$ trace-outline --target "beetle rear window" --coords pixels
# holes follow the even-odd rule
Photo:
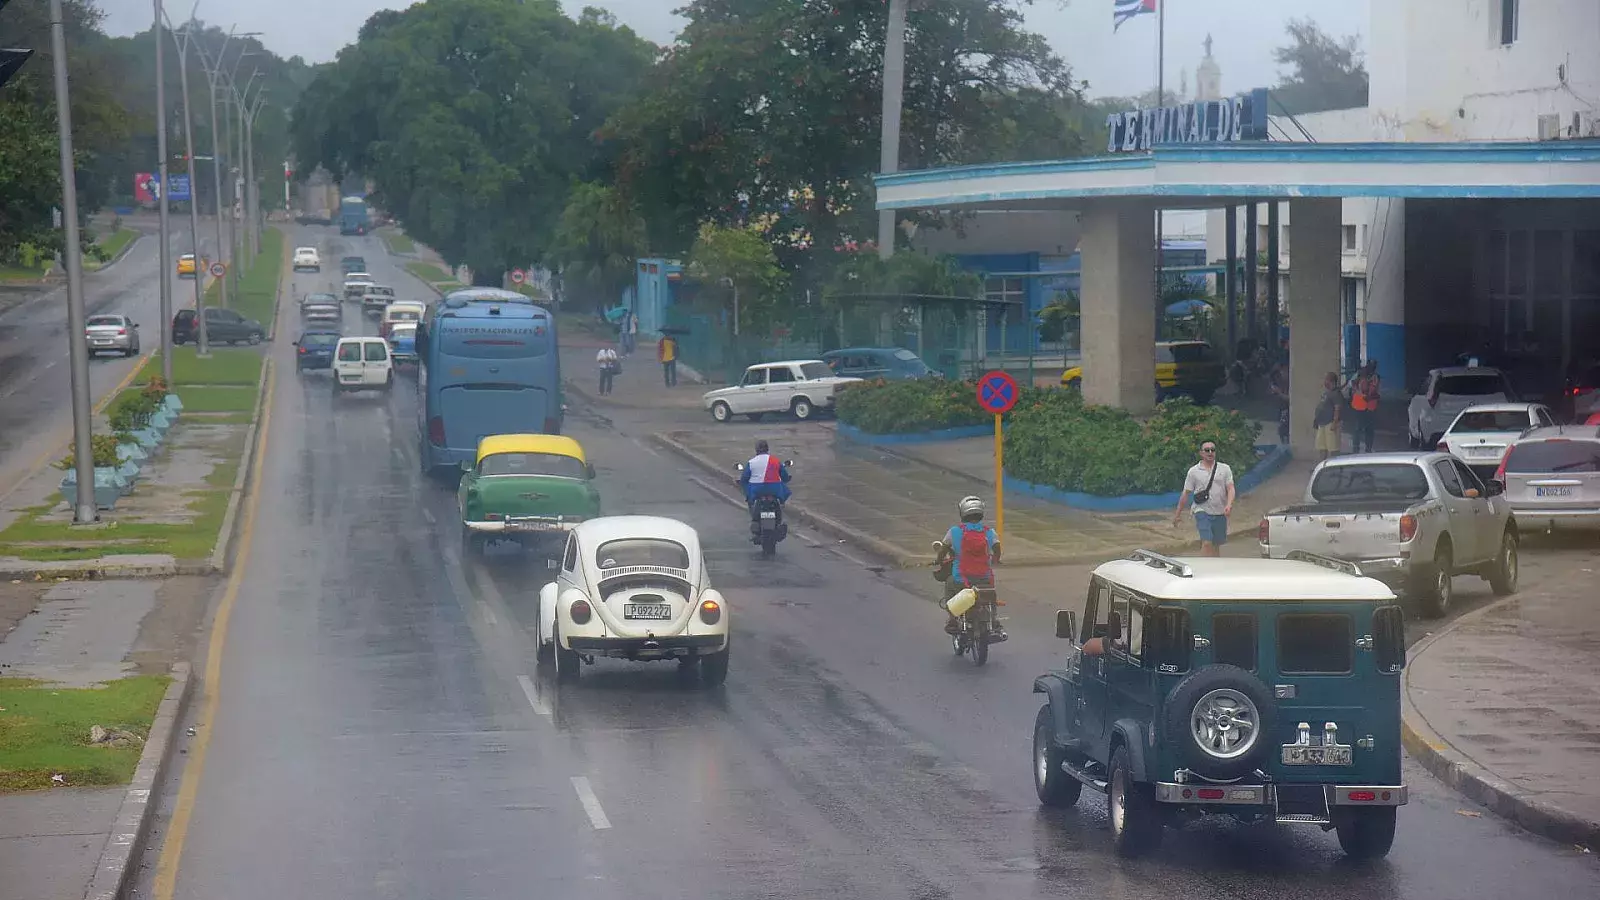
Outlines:
[[[648,539],[637,538],[610,541],[600,545],[596,555],[597,564],[601,570],[633,566],[660,566],[687,569],[690,564],[689,554],[685,547],[677,542],[661,539]]]
[[[1277,618],[1277,639],[1278,669],[1285,674],[1347,674],[1352,670],[1353,656],[1353,626],[1349,616],[1341,614],[1287,614]]]

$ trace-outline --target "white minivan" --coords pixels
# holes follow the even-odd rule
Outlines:
[[[389,390],[393,383],[393,362],[388,344],[384,339],[372,336],[342,337],[336,346],[333,365],[335,393],[366,390]]]

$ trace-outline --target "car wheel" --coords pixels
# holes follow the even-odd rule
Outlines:
[[[555,669],[558,680],[565,681],[575,680],[579,675],[581,661],[577,652],[563,647],[559,630],[559,622],[553,628],[552,641]]]
[[[791,406],[791,413],[798,420],[809,420],[814,414],[814,408],[808,399],[802,397],[793,399]]]
[[[1129,752],[1126,747],[1119,745],[1110,759],[1110,781],[1108,795],[1108,810],[1111,823],[1113,847],[1119,855],[1126,857],[1141,855],[1159,847],[1163,834],[1163,824],[1152,786],[1137,782],[1131,769]]]
[[[700,657],[700,671],[702,687],[710,689],[723,685],[726,681],[730,659],[731,645],[718,652]]]
[[[1050,705],[1041,706],[1036,718],[1033,742],[1033,764],[1036,793],[1040,802],[1046,806],[1058,808],[1070,807],[1076,804],[1081,794],[1082,783],[1064,771],[1062,765],[1065,760],[1065,752],[1054,745],[1054,721]]]
[[[731,409],[728,404],[722,401],[718,401],[713,404],[711,411],[714,420],[725,424],[731,421],[732,414]]]
[[[1378,859],[1386,856],[1391,850],[1396,832],[1397,808],[1392,807],[1348,808],[1335,817],[1335,827],[1341,848],[1349,858],[1360,860]]]
[[[1519,575],[1518,538],[1515,532],[1509,529],[1503,535],[1498,559],[1488,579],[1494,594],[1501,596],[1507,596],[1517,592]]]
[[[248,339],[248,343],[253,346],[261,343],[264,337],[262,333],[258,332],[252,332]]]
[[[1453,556],[1449,543],[1441,543],[1431,564],[1423,566],[1413,576],[1416,582],[1416,592],[1423,612],[1430,618],[1441,618],[1447,614],[1453,602]]]
[[[1264,762],[1274,730],[1275,709],[1270,690],[1254,674],[1233,665],[1217,664],[1203,666],[1183,678],[1173,689],[1166,703],[1165,732],[1174,743],[1178,762],[1205,778],[1224,781],[1247,775]]]

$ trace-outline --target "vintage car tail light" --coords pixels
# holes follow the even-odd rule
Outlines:
[[[1376,794],[1372,791],[1351,791],[1346,795],[1350,801],[1357,802],[1369,802],[1376,799]]]
[[[581,599],[572,603],[569,609],[569,615],[573,623],[580,625],[586,624],[590,621],[593,611],[589,602]]]
[[[502,519],[502,513],[495,513],[491,512],[486,514],[485,519],[493,521],[497,521]]]
[[[441,447],[445,445],[445,429],[442,417],[436,416],[429,419],[428,432],[430,444]]]
[[[1263,544],[1270,544],[1270,523],[1268,518],[1263,516],[1258,525],[1258,541]]]
[[[1399,525],[1399,536],[1402,543],[1412,540],[1417,535],[1418,523],[1416,517],[1407,513],[1401,517]]]
[[[720,604],[713,600],[704,600],[700,606],[700,616],[703,622],[708,625],[714,625],[719,622],[722,613]]]

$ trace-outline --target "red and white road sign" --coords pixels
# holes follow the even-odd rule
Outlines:
[[[220,261],[211,263],[208,270],[213,277],[220,278],[226,274],[226,264]]]
[[[515,269],[510,273],[511,281],[515,284],[522,285],[526,280],[526,273],[520,269]]]

